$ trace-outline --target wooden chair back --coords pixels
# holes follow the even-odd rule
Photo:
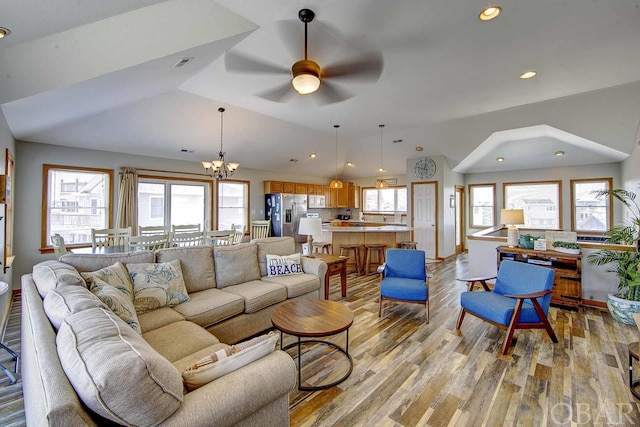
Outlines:
[[[201,225],[199,224],[189,224],[185,225],[172,225],[171,227],[171,231],[173,234],[178,233],[184,233],[201,232]]]
[[[91,238],[93,247],[114,246],[127,246],[129,237],[131,237],[131,227],[127,227],[127,228],[91,229]]]
[[[169,247],[169,233],[162,234],[157,234],[137,236],[131,236],[129,239],[129,246],[131,250],[155,250]]]
[[[235,230],[214,230],[203,232],[204,245],[219,246],[224,246],[233,244],[233,240],[235,235]]]
[[[203,245],[203,232],[199,231],[194,232],[172,232],[170,244],[173,246],[183,247],[188,246],[198,246]]]
[[[232,223],[231,228],[235,231],[233,241],[232,243],[235,244],[241,243],[245,233],[246,229],[246,225],[237,225],[233,224]]]
[[[251,239],[265,238],[269,236],[270,224],[270,220],[254,220],[251,224]]]
[[[169,227],[167,226],[139,226],[138,231],[138,236],[160,235],[165,234],[169,235],[170,231]]]
[[[51,236],[51,240],[54,250],[55,255],[59,259],[60,257],[68,252],[65,245],[64,239],[60,234],[56,233],[52,235]]]

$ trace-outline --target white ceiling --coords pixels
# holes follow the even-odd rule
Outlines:
[[[443,155],[458,172],[475,172],[616,162],[626,157],[639,137],[640,98],[640,0],[548,0],[500,2],[504,12],[493,22],[481,22],[476,18],[487,0],[407,0],[400,2],[377,0],[322,0],[296,1],[268,0],[56,0],[25,0],[3,3],[0,24],[13,32],[0,42],[0,105],[14,137],[20,140],[198,161],[212,159],[219,148],[219,106],[226,107],[224,147],[229,159],[251,168],[326,177],[334,176],[336,161],[334,124],[340,124],[338,159],[341,178],[375,177],[380,157],[380,123],[386,124],[382,135],[384,166],[389,175],[405,174],[406,158]],[[297,19],[297,11],[305,6],[316,11],[316,20],[309,24],[309,56],[322,66],[355,57],[366,50],[378,50],[384,58],[384,69],[377,83],[337,81],[354,96],[343,102],[322,106],[313,95],[297,96],[285,104],[268,101],[255,95],[287,82],[286,76],[235,73],[225,70],[224,55],[228,49],[285,67],[302,58],[303,26]],[[539,71],[536,78],[524,81],[517,77],[529,68]],[[185,56],[195,59],[178,70],[173,65]],[[549,154],[560,150],[567,152],[561,159]],[[312,151],[319,155],[313,161],[307,158]],[[355,167],[342,166],[347,161],[355,162]],[[506,162],[494,162],[501,155]],[[290,52],[293,44],[300,53]]]

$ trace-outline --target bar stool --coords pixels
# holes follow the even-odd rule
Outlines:
[[[314,240],[313,244],[313,248],[315,253],[324,253],[329,254],[333,253],[331,248],[332,244],[331,243],[319,242],[315,242]]]
[[[399,244],[399,248],[404,249],[416,250],[417,248],[417,242],[411,241],[406,241],[404,242],[400,242]]]
[[[377,267],[385,263],[385,255],[386,245],[382,244],[365,244],[365,254],[364,256],[365,266],[363,274],[367,275],[370,274],[370,268],[372,264],[376,269],[377,273]],[[376,252],[376,261],[372,263],[372,254]]]
[[[15,362],[14,372],[17,374],[19,367],[19,362],[20,356],[14,351],[0,342],[0,348],[5,350],[11,355]],[[10,381],[10,385],[16,383],[16,379],[15,375],[11,372],[4,366],[0,363],[0,369],[6,374]],[[8,290],[8,283],[4,282],[0,282],[0,296],[4,295]]]
[[[348,258],[347,263],[347,270],[349,267],[349,265],[354,265],[355,271],[359,276],[361,273],[361,263],[359,251],[360,246],[356,244],[354,245],[344,245],[340,246],[340,256],[345,256],[344,250]],[[350,251],[353,251],[354,257],[354,262],[350,262],[351,257],[350,256]]]

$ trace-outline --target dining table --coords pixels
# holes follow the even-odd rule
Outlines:
[[[75,254],[107,254],[122,253],[126,253],[134,251],[129,246],[125,245],[118,245],[114,246],[110,246],[88,247],[84,247],[74,248],[70,251]]]

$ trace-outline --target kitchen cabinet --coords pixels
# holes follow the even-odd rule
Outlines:
[[[264,193],[267,194],[275,194],[282,193],[284,192],[283,183],[278,181],[264,181]]]
[[[302,194],[307,195],[307,184],[299,183],[295,183],[295,194]]]
[[[295,190],[296,184],[291,182],[283,182],[283,193],[291,194],[295,194]]]
[[[555,275],[551,298],[551,303],[559,305],[582,309],[581,254],[568,254],[550,250],[543,251],[516,247],[512,248],[505,246],[501,246],[497,247],[497,253],[498,269],[501,261],[506,259],[521,262],[525,262],[543,266],[555,270]]]
[[[359,209],[360,207],[360,186],[357,186],[349,185],[348,192],[348,207],[350,208]]]

